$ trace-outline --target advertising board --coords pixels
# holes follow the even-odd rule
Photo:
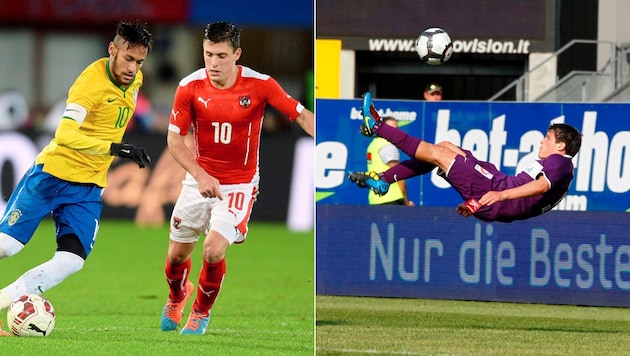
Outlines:
[[[575,167],[573,182],[567,195],[555,209],[571,211],[627,211],[630,206],[630,104],[572,103],[511,103],[442,101],[438,102],[380,100],[374,99],[375,104],[382,116],[393,116],[398,119],[400,129],[433,143],[448,141],[471,151],[479,159],[491,162],[505,173],[513,175],[527,167],[537,156],[539,145],[551,122],[564,122],[577,128],[584,135],[581,150],[573,160]],[[358,133],[361,121],[360,100],[317,99],[316,104],[317,120],[315,181],[318,204],[367,204],[367,191],[358,188],[346,178],[348,171],[366,171],[366,149],[371,140]],[[461,197],[441,178],[433,173],[407,180],[407,186],[410,199],[420,206],[455,206],[461,202]],[[410,158],[401,152],[401,160]]]
[[[454,208],[432,207],[317,205],[317,232],[317,278],[316,293],[322,295],[425,298],[629,307],[630,301],[627,297],[630,286],[630,220],[625,212],[579,212],[553,211],[528,220],[511,223],[485,223],[473,218],[464,218],[456,214]]]

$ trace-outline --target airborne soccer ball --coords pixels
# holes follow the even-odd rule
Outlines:
[[[439,65],[444,63],[449,60],[453,52],[453,48],[452,41],[448,33],[444,30],[440,28],[429,28],[422,33],[416,40],[416,50],[421,60],[430,65]]]
[[[55,322],[55,312],[51,303],[41,296],[34,294],[25,295],[11,304],[7,312],[7,322],[13,334],[17,336],[48,336],[54,328]]]

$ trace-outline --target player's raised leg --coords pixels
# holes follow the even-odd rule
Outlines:
[[[365,136],[370,137],[375,135],[373,130],[375,125],[383,120],[382,119],[372,102],[372,97],[370,92],[366,92],[363,96],[362,107],[361,109],[363,118],[362,124],[360,128],[360,132]]]
[[[363,97],[362,111],[363,119],[360,129],[361,134],[368,137],[377,135],[386,139],[411,157],[420,158],[416,156],[416,151],[422,140],[418,138],[409,135],[405,132],[397,128],[392,127],[388,125],[381,125],[382,120],[372,101],[371,93],[366,92]]]
[[[370,92],[366,92],[363,96],[362,110],[363,120],[359,131],[365,136],[377,136],[385,138],[411,157],[416,157],[416,151],[422,140],[409,135],[400,129],[392,127],[388,125],[381,125],[382,120],[372,101],[372,97]]]
[[[369,188],[376,194],[380,196],[385,194],[388,192],[390,184],[381,179],[379,175],[373,171],[368,172],[348,172],[348,178],[362,188]]]
[[[386,139],[412,158],[437,166],[446,171],[454,158],[459,154],[464,155],[463,151],[451,143],[445,142],[436,145],[413,136],[398,128],[387,125],[381,125],[382,121],[378,113],[371,100],[371,94],[368,92],[364,94],[362,110],[364,117],[360,129],[361,133],[366,136],[378,136]]]
[[[348,178],[362,188],[371,188],[376,194],[381,195],[387,193],[389,185],[401,180],[405,180],[419,175],[423,175],[432,171],[436,166],[433,164],[415,159],[410,159],[403,161],[381,173],[371,172],[348,172]]]

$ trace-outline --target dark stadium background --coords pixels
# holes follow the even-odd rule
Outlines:
[[[143,121],[148,115],[139,107],[136,113],[137,119],[131,126],[125,140],[147,147],[155,162],[165,147],[166,125],[174,92],[180,79],[203,65],[201,51],[202,30],[206,23],[217,21],[232,21],[243,29],[241,44],[244,50],[239,63],[271,75],[293,96],[313,111],[313,2],[291,2],[290,7],[283,1],[263,4],[250,0],[221,4],[202,0],[80,1],[51,0],[36,2],[16,2],[0,0],[0,37],[7,39],[7,48],[2,48],[3,58],[0,64],[0,97],[4,92],[16,91],[25,96],[30,111],[27,122],[20,122],[15,129],[31,138],[39,149],[46,143],[51,134],[47,116],[54,113],[56,103],[63,101],[71,83],[83,67],[68,65],[79,62],[86,65],[106,54],[107,45],[118,21],[122,19],[146,21],[154,35],[155,45],[143,68],[145,79],[141,92],[151,103],[151,122]],[[270,108],[263,132],[261,147],[261,193],[252,215],[253,220],[284,221],[287,217],[295,141],[305,135],[299,126],[291,124]],[[10,158],[0,162],[2,200],[6,201],[16,183]],[[83,53],[72,48],[72,40],[83,36],[96,40],[95,48],[102,49],[97,55],[76,59]],[[133,218],[135,207],[108,206],[104,210],[103,218]],[[0,120],[11,120],[11,114],[16,112],[15,107],[0,103]],[[54,64],[50,54],[54,46],[65,46],[59,62]],[[16,41],[27,55],[9,56],[11,43]],[[166,215],[170,214],[172,203],[163,206]],[[182,39],[191,44],[180,51]],[[64,79],[51,84],[51,79],[60,77]],[[218,4],[221,11],[215,11]]]

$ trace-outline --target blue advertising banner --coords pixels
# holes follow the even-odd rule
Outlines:
[[[449,141],[471,151],[479,159],[489,161],[508,174],[516,174],[536,159],[539,145],[551,122],[564,122],[577,128],[583,135],[583,143],[579,154],[574,158],[575,176],[568,194],[555,209],[571,211],[627,211],[630,207],[630,104],[532,103],[461,102],[447,101],[435,102],[382,100],[374,99],[375,105],[382,116],[393,116],[399,120],[399,127],[412,135],[434,143]],[[346,178],[347,171],[366,171],[365,153],[370,140],[359,133],[361,100],[317,99],[316,169],[315,178],[318,204],[367,204],[367,191],[358,188]],[[433,173],[409,179],[407,184],[409,199],[422,206],[455,206],[461,202],[461,197],[441,178]],[[405,154],[401,152],[401,159],[408,159]]]
[[[516,223],[485,223],[473,218],[463,218],[455,213],[454,208],[431,207],[334,205],[318,204],[317,209],[316,270],[317,276],[316,293],[322,295],[425,298],[630,307],[628,292],[630,288],[630,220],[625,212],[580,212],[552,211],[538,217]]]

